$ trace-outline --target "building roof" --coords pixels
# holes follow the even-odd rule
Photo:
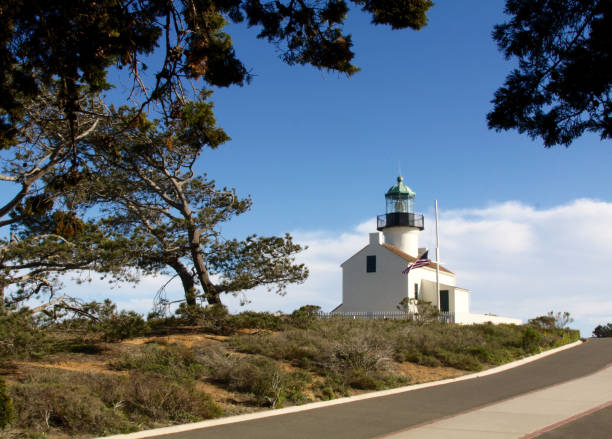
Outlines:
[[[404,177],[400,176],[396,179],[398,183],[390,188],[385,195],[387,196],[400,195],[406,195],[410,198],[415,198],[415,193],[406,185],[402,183]]]
[[[380,245],[395,254],[401,257],[410,263],[414,262],[418,259],[402,251],[396,247],[388,244],[384,243]],[[454,275],[454,273],[447,269],[442,266],[439,266],[439,271],[447,273]],[[436,269],[437,263],[431,262],[425,267],[429,268]]]

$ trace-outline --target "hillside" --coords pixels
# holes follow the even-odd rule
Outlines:
[[[231,316],[221,309],[206,310],[192,315],[144,321],[133,314],[116,315],[107,322],[93,324],[82,319],[73,319],[42,327],[39,323],[29,328],[21,322],[19,340],[5,339],[1,372],[12,398],[15,416],[1,437],[14,438],[43,438],[88,437],[126,432],[335,398],[368,391],[448,378],[491,367],[576,340],[579,332],[559,327],[553,317],[540,317],[523,326],[489,324],[464,326],[427,321],[319,319],[309,306],[286,316],[249,312]]]

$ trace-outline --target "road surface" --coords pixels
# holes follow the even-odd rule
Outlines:
[[[612,338],[604,339],[591,339],[577,347],[565,350],[524,365],[496,374],[398,394],[299,412],[171,434],[156,437],[166,439],[285,439],[316,438],[361,439],[388,436],[393,437],[416,426],[427,424],[465,412],[471,412],[502,401],[599,372],[612,364]],[[567,431],[581,431],[587,425],[608,420],[611,411],[609,407],[543,434],[541,438],[571,437]],[[565,431],[567,436],[554,436]]]

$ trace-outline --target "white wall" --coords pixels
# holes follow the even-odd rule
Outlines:
[[[470,309],[470,294],[468,290],[460,288],[455,288],[453,292],[453,298],[452,302],[453,304],[453,312],[458,313],[469,313]]]
[[[513,324],[520,325],[523,323],[520,319],[505,317],[482,314],[462,313],[455,313],[455,323],[466,324],[474,324],[490,322],[494,324]]]
[[[423,294],[419,299],[432,303],[435,307],[437,304],[437,296],[435,276],[435,270],[423,269],[417,269],[415,272],[423,271],[418,275],[421,275],[421,287]],[[449,311],[454,313],[456,308],[455,281],[455,276],[440,271],[440,290],[449,290]],[[469,311],[469,297],[468,299],[468,307],[465,311]],[[469,291],[461,289],[461,291],[467,292],[469,296]],[[460,304],[459,309],[462,309],[463,304]]]
[[[402,259],[380,245],[370,244],[353,256],[342,265],[343,273],[343,298],[342,311],[396,311],[399,303],[408,291],[408,278],[400,272],[406,267]],[[376,256],[376,273],[366,273],[366,256]]]
[[[414,298],[414,283],[419,284],[419,298],[436,304],[435,285],[435,270],[428,268],[422,268],[411,270],[408,276],[402,273],[409,262],[380,245],[381,238],[379,234],[373,233],[370,237],[370,244],[361,250],[343,264],[343,303],[339,311],[345,312],[360,311],[396,311],[398,305],[404,297]],[[440,283],[448,289],[451,312],[454,308],[452,292],[455,288],[455,276],[444,272],[440,272]],[[367,261],[367,256],[376,256],[376,273],[366,273]]]
[[[390,227],[383,230],[384,239],[385,243],[392,245],[413,257],[418,257],[419,242],[418,241],[420,231],[418,228],[410,227]]]

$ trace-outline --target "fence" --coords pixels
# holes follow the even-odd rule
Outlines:
[[[391,319],[414,320],[418,321],[422,319],[421,315],[417,313],[400,311],[391,311],[387,312],[383,311],[365,312],[324,312],[320,311],[317,316],[320,318],[324,318],[341,317],[355,319]],[[452,312],[442,312],[436,317],[429,317],[433,319],[437,318],[440,321],[448,323],[455,323],[455,314]]]

